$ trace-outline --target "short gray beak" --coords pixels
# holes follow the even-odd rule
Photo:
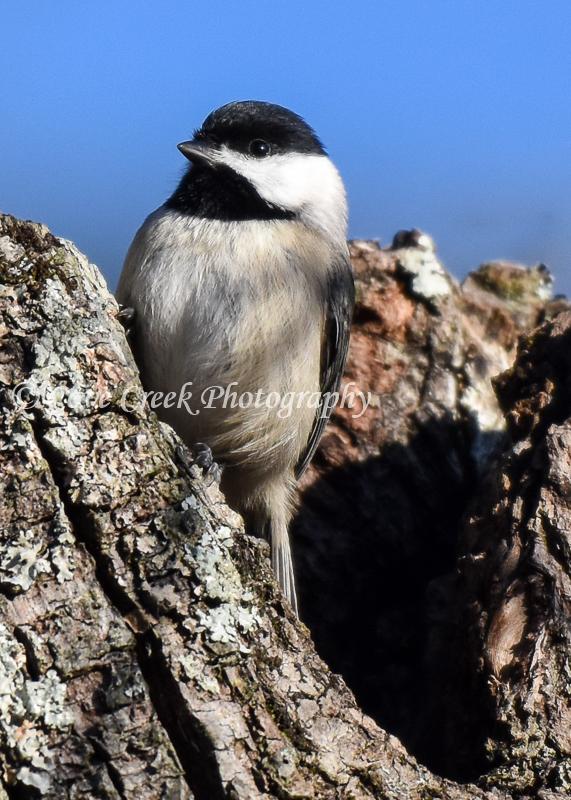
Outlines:
[[[208,144],[194,140],[179,143],[177,146],[180,152],[188,159],[192,162],[201,162],[213,166],[215,165],[215,161],[213,157],[213,152],[210,146]]]

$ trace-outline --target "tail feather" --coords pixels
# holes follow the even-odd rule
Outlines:
[[[270,524],[271,552],[271,558],[272,566],[282,589],[297,616],[299,616],[292,556],[288,531],[287,524],[281,521],[276,521],[272,520]]]

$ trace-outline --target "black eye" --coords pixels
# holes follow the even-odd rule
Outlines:
[[[257,158],[263,158],[269,156],[271,153],[271,145],[267,142],[260,139],[256,139],[251,141],[249,145],[249,153]]]

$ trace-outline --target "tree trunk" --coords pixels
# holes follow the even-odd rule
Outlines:
[[[283,601],[268,564],[266,543],[245,536],[239,518],[226,507],[216,486],[205,480],[174,433],[149,411],[112,297],[96,269],[70,244],[54,238],[44,227],[2,215],[0,222],[0,751],[2,791],[7,798],[195,798],[199,800],[277,798],[468,798],[566,795],[569,783],[569,623],[571,386],[571,315],[563,313],[523,341],[517,365],[499,384],[507,431],[489,379],[512,364],[518,334],[561,310],[563,302],[545,302],[548,279],[542,268],[523,272],[507,265],[487,265],[460,288],[442,271],[426,236],[403,233],[389,252],[368,243],[352,244],[360,298],[346,379],[374,393],[372,408],[355,420],[350,409],[339,409],[304,485],[295,531],[295,548],[302,591],[302,614],[330,668],[321,660],[306,628]],[[345,683],[330,667],[344,674],[364,712]]]

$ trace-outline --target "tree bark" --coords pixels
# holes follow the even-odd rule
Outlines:
[[[499,384],[507,431],[489,379],[512,364],[518,334],[561,310],[562,303],[545,302],[548,278],[542,268],[523,272],[507,265],[488,265],[461,288],[443,271],[426,236],[403,233],[389,252],[365,242],[352,245],[360,296],[346,380],[374,393],[374,407],[356,420],[348,409],[338,411],[304,487],[294,536],[304,617],[329,665],[342,672],[361,702],[317,654],[308,630],[283,602],[269,566],[266,544],[245,535],[239,518],[226,507],[216,485],[207,483],[176,435],[149,410],[112,298],[97,270],[72,245],[52,236],[45,227],[3,216],[0,220],[0,751],[2,791],[7,798],[195,798],[199,800],[277,798],[461,798],[554,796],[568,787],[569,483],[569,315],[561,314],[523,342],[517,366]],[[461,782],[437,776],[414,757]]]
[[[465,554],[456,547],[468,508],[478,507],[485,519],[491,519],[490,499],[477,491],[496,454],[510,445],[504,418],[491,379],[513,363],[519,335],[569,306],[563,299],[550,300],[551,278],[543,265],[527,270],[505,263],[485,263],[460,286],[442,270],[429,237],[416,231],[398,233],[391,248],[382,250],[372,242],[352,242],[351,251],[359,294],[345,379],[373,398],[372,408],[356,420],[349,409],[337,409],[313,465],[304,480],[302,500],[295,528],[295,554],[300,574],[301,608],[320,652],[330,666],[344,675],[363,709],[404,742],[411,751],[437,772],[463,780],[477,777],[489,768],[479,711],[481,698],[476,695],[470,714],[462,712],[469,702],[466,686],[451,699],[444,667],[464,657],[466,642],[454,644],[442,631],[442,617],[459,603],[446,590],[454,580],[456,560]],[[432,656],[437,631],[441,648],[438,659]],[[460,628],[468,622],[464,607],[458,612]]]
[[[441,586],[444,610],[440,625],[433,628],[430,666],[433,678],[432,713],[447,723],[439,744],[440,754],[450,753],[452,740],[463,764],[469,762],[475,747],[480,748],[482,765],[490,770],[481,785],[502,785],[516,796],[532,792],[543,798],[571,797],[571,314],[568,310],[521,340],[515,366],[496,380],[499,399],[507,418],[511,441],[483,482],[470,509],[459,547],[461,555],[455,573]],[[451,649],[457,658],[443,658]]]

